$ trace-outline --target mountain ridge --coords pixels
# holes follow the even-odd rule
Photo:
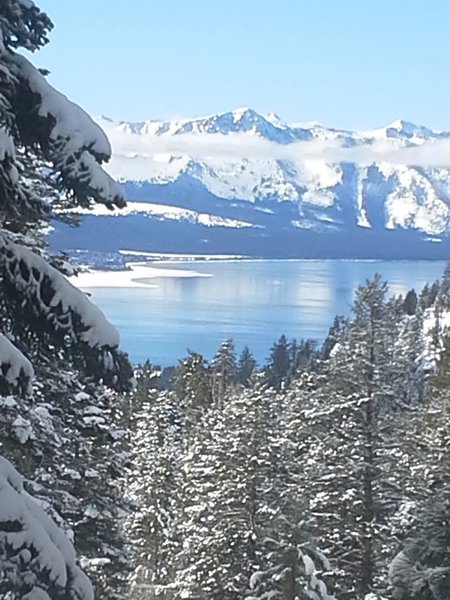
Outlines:
[[[438,131],[400,119],[378,129],[355,131],[327,127],[317,122],[287,124],[275,113],[263,115],[248,107],[241,107],[234,110],[192,119],[152,120],[137,122],[116,121],[104,116],[95,119],[109,137],[114,153],[107,169],[123,186],[133,209],[122,216],[111,212],[114,218],[122,219],[124,247],[130,247],[130,231],[140,231],[134,241],[141,250],[165,251],[160,241],[155,248],[145,231],[160,223],[178,223],[177,237],[192,238],[192,227],[206,227],[197,232],[214,251],[217,238],[223,239],[223,228],[241,230],[241,236],[232,235],[236,247],[227,246],[227,252],[246,253],[245,236],[252,235],[260,240],[259,247],[264,251],[264,239],[278,240],[282,244],[287,232],[299,241],[298,255],[302,257],[302,231],[319,235],[357,233],[371,230],[380,234],[403,231],[416,235],[418,243],[446,241],[450,230],[450,132]],[[93,216],[98,219],[108,219],[109,215],[101,214],[94,207]],[[82,226],[91,217],[82,214]]]

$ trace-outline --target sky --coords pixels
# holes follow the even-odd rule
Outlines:
[[[76,0],[35,0],[36,4],[50,16],[55,26],[48,46],[34,55],[33,64],[51,70],[50,82],[91,114],[132,121],[200,116],[247,106],[263,113],[275,112],[287,123],[316,120],[328,126],[352,129],[379,128],[399,118],[436,129],[450,130],[450,4],[447,0]]]

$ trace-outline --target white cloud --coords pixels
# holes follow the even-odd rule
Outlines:
[[[134,134],[111,128],[107,132],[113,148],[114,155],[131,158],[137,156],[151,160],[157,155],[187,156],[196,160],[220,159],[229,160],[286,160],[298,163],[314,160],[330,163],[349,162],[365,165],[377,162],[386,162],[399,165],[433,167],[450,167],[450,139],[424,141],[421,145],[405,147],[398,140],[376,139],[371,142],[358,141],[358,145],[345,148],[339,140],[323,140],[301,141],[286,145],[277,144],[251,134],[197,134],[163,135],[159,136]]]

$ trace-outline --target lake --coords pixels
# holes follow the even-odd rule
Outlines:
[[[149,286],[144,288],[124,287],[95,287],[85,288],[121,334],[121,345],[134,363],[140,363],[149,358],[152,363],[164,366],[173,365],[191,349],[211,358],[223,340],[233,338],[238,354],[246,344],[261,364],[268,356],[272,345],[283,333],[289,338],[310,338],[322,342],[336,314],[349,314],[355,289],[378,272],[389,282],[391,293],[404,294],[411,288],[421,289],[425,283],[434,281],[442,276],[446,263],[442,261],[361,261],[339,260],[232,260],[228,261],[214,261],[158,262],[150,265],[161,270],[161,277],[148,280]],[[199,273],[200,277],[192,273],[185,273],[186,277],[170,276],[163,270],[168,268]]]

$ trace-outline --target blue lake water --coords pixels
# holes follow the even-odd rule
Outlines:
[[[134,363],[140,363],[148,358],[155,364],[166,366],[174,364],[191,349],[201,353],[209,360],[223,340],[233,337],[238,354],[247,344],[259,362],[264,362],[274,341],[283,333],[289,338],[311,338],[320,341],[324,339],[336,314],[349,314],[355,289],[378,272],[389,283],[392,293],[404,294],[413,287],[419,290],[426,283],[440,278],[447,264],[443,261],[417,261],[267,260],[261,261],[190,262],[160,263],[151,266],[208,273],[213,277],[164,278],[152,279],[150,288],[90,288],[91,297],[121,333],[122,346]]]

